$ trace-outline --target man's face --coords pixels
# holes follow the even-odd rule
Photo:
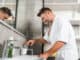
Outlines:
[[[0,19],[2,19],[3,20],[8,18],[8,15],[1,11],[0,12]]]
[[[40,17],[41,17],[42,21],[43,22],[45,23],[43,24],[48,24],[48,23],[53,21],[53,17],[52,12],[48,11],[47,11],[43,13],[42,13]]]

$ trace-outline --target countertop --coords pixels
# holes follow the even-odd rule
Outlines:
[[[12,58],[6,58],[0,59],[1,60],[43,60],[37,56],[33,55],[35,56],[26,55],[22,55],[24,56],[16,56]]]

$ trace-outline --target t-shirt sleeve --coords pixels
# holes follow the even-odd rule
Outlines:
[[[69,37],[69,26],[66,24],[62,24],[60,29],[59,30],[58,34],[57,35],[57,41],[61,41],[65,43],[68,43]]]

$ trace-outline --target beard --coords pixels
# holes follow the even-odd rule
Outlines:
[[[51,26],[53,21],[51,20],[47,20],[43,22],[45,26],[49,26],[47,27]]]
[[[49,23],[49,21],[44,21],[43,23],[46,25],[50,24]]]

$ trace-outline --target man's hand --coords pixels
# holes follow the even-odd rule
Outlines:
[[[29,40],[25,42],[24,45],[26,45],[30,46],[35,45],[33,44],[37,41],[33,40]]]
[[[39,55],[40,58],[47,59],[49,57],[49,53],[48,52],[44,52],[44,53]]]

